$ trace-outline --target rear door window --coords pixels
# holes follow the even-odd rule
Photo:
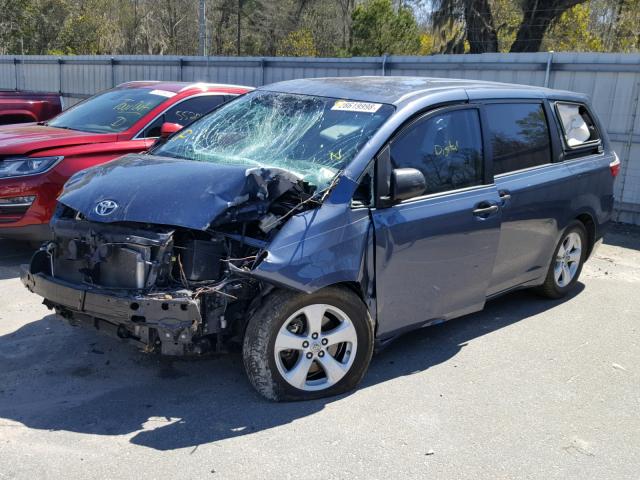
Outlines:
[[[542,103],[492,103],[485,106],[489,135],[493,152],[493,165],[494,175],[511,172],[546,164],[551,163],[551,148],[548,125]]]
[[[483,184],[483,150],[478,109],[469,108],[445,112],[418,120],[392,142],[390,151],[393,168],[414,168],[420,170],[425,177],[427,187],[425,194],[447,191]]]
[[[560,119],[566,145],[571,148],[578,148],[599,141],[600,137],[592,119],[588,111],[584,105],[575,103],[556,102],[556,110]]]
[[[189,98],[172,106],[149,125],[144,131],[143,137],[147,138],[160,136],[160,128],[164,122],[174,123],[186,126],[210,112],[218,106],[225,102],[226,97],[222,95],[204,95],[196,97]]]

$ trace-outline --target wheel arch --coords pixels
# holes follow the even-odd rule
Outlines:
[[[584,227],[587,233],[587,253],[586,258],[589,258],[593,250],[596,240],[597,230],[594,218],[591,214],[587,212],[583,212],[576,216],[574,220],[579,221]]]
[[[14,124],[21,123],[27,123],[34,122],[38,120],[36,116],[32,112],[19,110],[13,110],[9,111],[5,111],[0,114],[0,125]]]
[[[377,305],[375,296],[367,292],[366,286],[362,282],[350,281],[346,281],[331,285],[334,287],[342,288],[350,290],[358,296],[364,304],[369,312],[374,326],[374,334],[377,333],[378,320],[377,317]]]

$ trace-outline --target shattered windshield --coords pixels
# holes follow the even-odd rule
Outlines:
[[[199,120],[154,150],[152,154],[206,162],[265,167],[277,167],[291,171],[310,183],[320,188],[327,186],[336,174],[350,162],[358,151],[392,113],[394,107],[384,104],[350,101],[332,98],[263,91],[255,91],[233,101]]]

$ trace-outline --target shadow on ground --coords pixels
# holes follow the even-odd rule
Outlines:
[[[640,250],[640,226],[616,223],[611,226],[604,239],[604,243],[608,245],[616,246],[631,249]]]
[[[252,390],[244,376],[240,355],[234,354],[223,357],[186,361],[167,361],[137,352],[132,346],[101,336],[96,332],[70,327],[53,316],[48,316],[0,338],[0,417],[19,422],[34,429],[57,430],[102,435],[131,435],[130,443],[160,450],[168,450],[199,445],[268,429],[314,414],[336,399],[284,404],[266,402]],[[423,371],[454,357],[469,341],[528,318],[554,307],[580,293],[584,287],[579,284],[573,295],[563,300],[553,301],[542,299],[529,292],[517,292],[489,303],[483,312],[415,332],[396,341],[375,357],[360,389],[365,389],[389,380]]]
[[[22,242],[0,239],[0,280],[18,277],[21,264],[28,263],[35,249],[34,247],[26,242]]]

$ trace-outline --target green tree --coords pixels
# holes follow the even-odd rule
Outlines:
[[[522,4],[523,18],[518,29],[515,40],[510,49],[511,52],[539,52],[542,44],[545,34],[553,22],[564,14],[568,10],[577,5],[585,2],[587,0],[523,0]]]
[[[299,29],[291,32],[280,41],[278,48],[277,55],[281,56],[308,57],[316,56],[316,50],[313,37],[311,33],[308,29]]]
[[[465,39],[468,43],[470,53],[498,52],[498,37],[491,6],[489,0],[434,0],[433,5],[434,9],[433,20],[434,27],[443,33],[451,29],[452,23],[464,24],[465,34]],[[464,40],[458,40],[457,45],[448,45],[449,49],[459,50]]]
[[[602,40],[590,26],[592,17],[591,6],[589,3],[577,5],[563,13],[551,26],[547,32],[542,44],[542,50],[566,51],[587,52],[599,52],[604,51],[604,45]]]
[[[21,29],[25,54],[48,54],[59,49],[58,38],[61,27],[64,23],[72,6],[68,0],[32,0],[28,2],[24,11],[23,23]]]
[[[391,0],[369,0],[355,7],[352,16],[352,42],[351,51],[352,55],[365,56],[379,56],[386,53],[411,55],[420,52],[420,32],[412,10],[408,7],[400,6],[395,12]]]
[[[50,48],[49,53],[66,55],[71,54],[97,54],[108,53],[108,45],[104,45],[103,41],[105,37],[109,23],[108,18],[104,18],[102,8],[105,3],[101,0],[85,0],[78,7],[71,10],[63,23],[52,48]]]

